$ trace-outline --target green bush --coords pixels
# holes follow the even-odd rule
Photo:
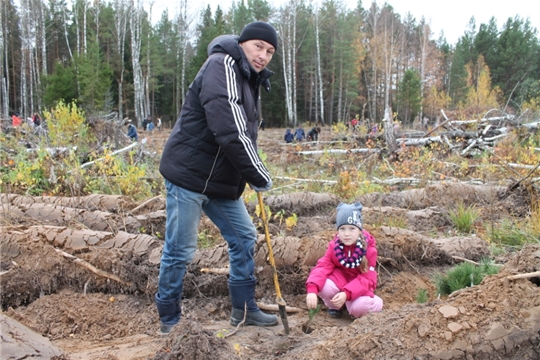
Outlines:
[[[466,206],[462,203],[458,203],[455,208],[449,211],[449,216],[452,223],[461,233],[471,233],[475,222],[479,218],[480,214],[480,210],[473,205]]]
[[[448,295],[457,290],[468,287],[471,287],[480,283],[486,275],[496,274],[499,270],[499,266],[494,265],[489,259],[484,259],[479,266],[471,263],[465,262],[458,265],[449,270],[446,274],[439,273],[435,275],[435,284],[439,294],[444,295]]]
[[[416,298],[417,303],[426,303],[428,300],[428,290],[426,289],[420,288],[422,289],[418,289],[417,293]]]

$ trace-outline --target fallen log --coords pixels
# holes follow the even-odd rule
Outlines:
[[[277,179],[288,180],[292,180],[300,182],[319,182],[331,184],[337,184],[337,181],[335,180],[329,180],[311,179],[305,179],[289,177],[276,176],[275,178]]]
[[[140,144],[136,142],[136,143],[131,144],[128,146],[113,152],[109,155],[113,156],[120,153],[127,151],[139,145]],[[88,162],[83,164],[79,167],[81,169],[87,167],[96,163],[97,162],[102,161],[106,158],[104,157],[100,158],[99,158],[93,161]],[[72,170],[70,171],[67,172],[70,173],[74,171]],[[142,144],[143,144],[147,141],[143,141]]]
[[[430,144],[434,142],[440,142],[442,141],[441,136],[434,136],[436,137],[418,138],[409,139],[405,138],[401,138],[397,139],[397,143],[400,145],[411,146],[417,146],[421,145],[424,146]]]
[[[303,155],[312,155],[316,154],[335,153],[339,154],[356,153],[379,153],[381,149],[373,149],[363,148],[361,149],[331,149],[323,150],[303,151],[299,151],[298,154]]]

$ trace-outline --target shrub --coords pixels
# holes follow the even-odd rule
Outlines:
[[[538,224],[535,216],[533,216],[527,221],[513,222],[509,220],[504,220],[496,226],[488,227],[490,242],[497,245],[521,247],[526,244],[531,243],[538,243],[540,238],[540,232],[537,228]]]
[[[444,295],[448,295],[457,290],[468,287],[471,287],[480,283],[486,275],[496,274],[499,270],[499,266],[494,265],[489,259],[484,259],[479,266],[471,263],[465,262],[458,265],[449,270],[446,274],[439,273],[435,275],[435,284],[439,294]]]
[[[418,289],[417,293],[416,298],[417,303],[426,303],[428,300],[428,290],[426,289],[420,288],[422,289]]]
[[[465,233],[469,233],[473,230],[473,225],[480,215],[480,210],[473,205],[466,206],[462,203],[458,203],[455,209],[451,209],[449,212],[449,216],[452,223],[460,232]]]

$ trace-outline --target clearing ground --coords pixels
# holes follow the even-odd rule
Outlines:
[[[334,232],[335,208],[341,199],[331,194],[304,192],[281,194],[277,191],[265,194],[265,202],[273,214],[298,215],[296,226],[289,228],[276,217],[269,226],[283,297],[291,311],[287,316],[291,332],[287,336],[282,325],[268,328],[243,327],[236,330],[229,324],[230,302],[228,297],[226,244],[218,240],[216,245],[198,251],[185,280],[182,321],[167,338],[157,335],[158,318],[153,299],[156,287],[165,221],[164,199],[160,197],[137,203],[123,196],[92,195],[78,198],[25,196],[2,194],[1,260],[2,306],[1,322],[2,338],[1,359],[12,359],[251,359],[540,359],[540,275],[518,279],[511,276],[540,271],[540,244],[502,253],[492,259],[502,267],[499,273],[485,278],[480,285],[458,291],[447,297],[437,297],[432,276],[462,261],[478,261],[491,254],[490,245],[478,236],[455,234],[447,215],[452,205],[460,201],[476,204],[480,208],[483,222],[496,224],[502,219],[522,216],[527,213],[529,204],[524,191],[508,192],[506,187],[455,183],[435,184],[411,190],[397,190],[388,194],[367,194],[356,199],[364,205],[364,225],[377,238],[379,254],[379,285],[376,293],[384,300],[383,312],[356,319],[345,316],[340,319],[329,318],[324,309],[309,322],[305,301],[304,283],[311,268],[323,253]],[[248,207],[259,227],[256,258],[258,284],[256,297],[261,306],[275,306],[275,293],[263,230],[255,214],[255,200],[248,198]],[[261,130],[260,146],[268,156],[267,161],[286,161],[291,164],[304,161],[293,146],[282,146],[282,129]],[[208,219],[202,218],[200,231],[209,239],[219,239],[218,232]],[[159,149],[167,135],[156,133],[149,143]],[[420,305],[416,300],[419,289],[426,289],[430,300]],[[400,219],[401,227],[388,226],[388,219]]]

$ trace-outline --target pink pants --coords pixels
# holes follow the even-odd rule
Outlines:
[[[345,305],[350,315],[356,318],[358,318],[371,312],[380,312],[383,306],[383,302],[381,298],[376,295],[372,298],[368,296],[363,296],[351,301],[346,301]],[[332,304],[331,300],[335,295],[341,291],[331,279],[327,279],[323,288],[318,295],[329,309],[338,309]]]

